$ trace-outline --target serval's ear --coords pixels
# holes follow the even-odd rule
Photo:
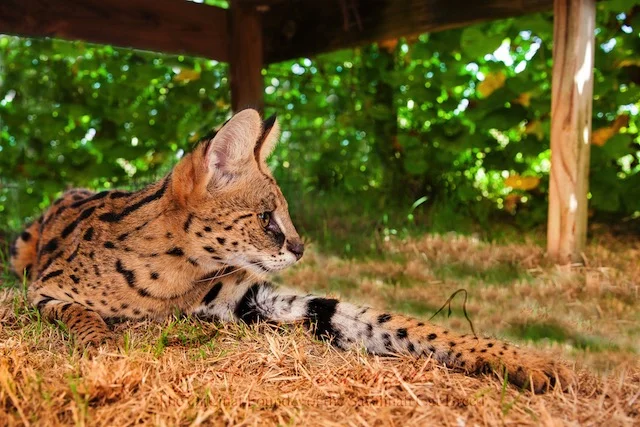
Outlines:
[[[262,121],[257,111],[250,109],[246,109],[233,116],[212,138],[203,140],[197,148],[189,155],[182,159],[174,169],[172,178],[174,190],[178,199],[186,202],[187,198],[194,193],[203,194],[209,188],[220,188],[232,182],[234,178],[246,171],[249,163],[253,162],[253,155],[256,142],[262,134]]]
[[[263,122],[263,129],[261,137],[258,140],[254,149],[254,153],[256,160],[260,163],[266,164],[266,160],[273,150],[278,141],[280,134],[279,125],[275,115],[273,115]]]
[[[253,153],[254,145],[262,133],[262,122],[259,113],[252,109],[246,109],[233,116],[217,133],[214,138],[206,143],[204,155],[205,165],[211,173],[213,179],[235,175],[239,174],[250,160]]]

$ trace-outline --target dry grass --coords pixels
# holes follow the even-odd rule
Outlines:
[[[561,268],[546,264],[542,249],[533,244],[502,246],[478,242],[470,238],[427,236],[413,241],[390,241],[386,260],[342,260],[311,252],[299,266],[283,275],[279,280],[310,291],[338,294],[347,300],[362,301],[428,318],[454,290],[464,286],[471,294],[467,308],[477,330],[543,349],[575,364],[581,380],[571,392],[534,396],[504,385],[494,377],[467,377],[440,367],[430,361],[407,358],[374,358],[355,352],[343,353],[311,338],[301,326],[282,327],[209,324],[190,319],[119,325],[117,330],[126,336],[123,349],[101,349],[93,358],[77,353],[61,329],[38,321],[37,313],[24,305],[21,290],[6,290],[0,299],[0,424],[157,425],[235,424],[328,425],[426,425],[524,425],[631,425],[640,423],[640,365],[637,361],[640,321],[637,306],[640,281],[640,244],[609,239],[591,245],[586,255],[587,267]],[[469,328],[456,305],[453,316],[434,319],[462,331]]]

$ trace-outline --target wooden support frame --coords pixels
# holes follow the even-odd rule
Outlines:
[[[595,31],[595,0],[554,0],[554,35],[551,120],[551,164],[547,240],[547,252],[551,259],[558,263],[581,262],[586,239],[587,225],[587,202],[591,133]]]
[[[336,0],[330,1],[289,0],[275,3],[267,8],[264,19],[265,49],[265,62],[272,63],[302,57],[310,57],[321,53],[363,45],[385,40],[415,36],[429,32],[436,32],[471,25],[476,23],[549,10],[553,9],[553,0],[371,0]],[[242,0],[248,3],[265,3],[264,0]]]
[[[148,50],[195,55],[226,62],[228,58],[228,48],[227,11],[216,7],[184,1],[131,0],[0,0],[0,33],[31,37],[54,37],[63,39],[78,40]]]
[[[342,0],[321,1],[301,0],[231,0],[231,11],[208,5],[178,0],[0,0],[0,34],[10,34],[28,37],[53,37],[170,53],[180,53],[228,62],[232,31],[227,27],[235,19],[227,17],[238,5],[248,14],[264,14],[264,63],[270,63],[301,57],[309,57],[321,53],[389,39],[439,31],[486,21],[548,10],[553,7],[553,0]],[[348,5],[346,19],[340,4]]]
[[[255,7],[246,5],[240,0],[232,0],[229,19],[229,27],[230,31],[229,38],[230,77],[232,106],[233,112],[250,106],[262,112],[264,105],[264,79],[262,75],[263,61],[263,46],[262,17]]]

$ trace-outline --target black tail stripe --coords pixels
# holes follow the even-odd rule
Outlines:
[[[248,324],[254,323],[260,320],[260,314],[258,310],[256,298],[261,288],[271,286],[265,282],[254,283],[246,292],[237,304],[234,312],[237,317]]]
[[[307,309],[307,315],[309,320],[315,323],[315,333],[317,337],[327,337],[335,339],[337,344],[340,338],[341,333],[332,326],[332,319],[336,312],[339,301],[337,299],[323,298],[314,298],[308,302]]]

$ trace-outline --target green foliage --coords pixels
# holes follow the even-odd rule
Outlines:
[[[463,229],[470,218],[486,224],[502,209],[525,227],[545,220],[550,155],[549,150],[553,24],[550,14],[537,14],[421,36],[409,43],[400,39],[395,46],[367,46],[268,66],[265,76],[267,114],[277,113],[284,130],[281,144],[270,161],[295,211],[320,213],[319,199],[333,201],[333,211],[324,213],[325,225],[305,219],[317,239],[339,227],[341,200],[345,211],[357,205],[368,220],[341,224],[344,228],[371,226],[372,242],[399,228],[417,224]],[[230,113],[227,65],[215,61],[54,40],[39,40],[0,35],[0,227],[17,230],[21,222],[46,206],[65,186],[136,187],[166,172],[207,130],[224,122]],[[593,121],[594,129],[612,127],[621,114],[630,116],[602,145],[593,147],[591,159],[591,206],[595,211],[627,216],[640,212],[640,163],[638,129],[638,111],[640,95],[640,37],[640,13],[637,0],[598,2]],[[515,188],[505,185],[506,177],[517,176],[537,178],[532,188]],[[427,215],[433,208],[443,212],[442,216]],[[411,206],[417,199],[422,201],[414,213]]]

